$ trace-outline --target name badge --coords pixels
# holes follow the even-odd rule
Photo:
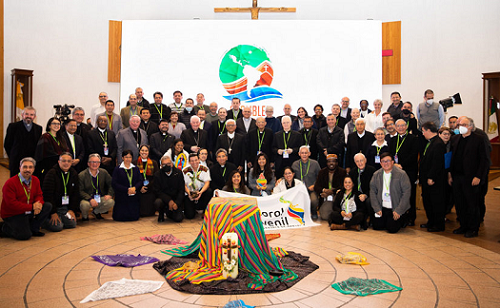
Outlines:
[[[379,218],[382,216],[376,213],[374,214],[375,218]]]
[[[383,193],[383,202],[391,202],[390,193]]]
[[[233,153],[232,152],[232,148],[229,148],[228,153],[229,154]]]
[[[398,155],[395,155],[394,158],[395,163],[398,164],[399,163],[398,160]]]
[[[289,158],[289,153],[285,151],[283,153],[283,158],[285,159]]]
[[[62,205],[69,205],[69,196],[62,196]]]
[[[376,156],[375,157],[375,163],[380,163],[380,156],[378,155]]]
[[[257,151],[257,157],[261,152],[262,151]]]
[[[331,195],[327,196],[326,202],[327,201],[333,201],[333,195]]]
[[[95,194],[93,197],[94,200],[98,203],[102,202],[101,201],[101,196],[99,194]]]
[[[109,155],[109,148],[106,146],[104,146],[104,155],[107,155],[105,156]]]
[[[143,185],[146,186],[149,184],[149,179],[148,181],[147,179],[143,181]]]

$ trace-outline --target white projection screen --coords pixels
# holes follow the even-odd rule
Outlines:
[[[252,105],[253,116],[263,116],[265,105],[273,105],[276,116],[281,114],[284,103],[291,103],[294,115],[298,107],[305,107],[311,116],[315,105],[319,103],[325,107],[325,114],[330,112],[332,104],[340,102],[345,95],[351,99],[351,106],[358,107],[360,99],[367,99],[371,103],[382,95],[382,55],[381,21],[313,21],[307,20],[281,21],[237,21],[193,20],[183,21],[174,20],[170,21],[122,21],[122,44],[120,106],[124,107],[130,94],[134,93],[136,87],[142,87],[146,97],[152,104],[154,92],[159,91],[164,95],[163,104],[173,103],[172,93],[176,90],[183,91],[183,99],[196,97],[197,93],[203,93],[206,99],[205,103],[217,102],[219,106],[229,108],[232,96],[240,97],[243,106]]]

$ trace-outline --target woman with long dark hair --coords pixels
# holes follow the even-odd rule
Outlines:
[[[230,174],[228,180],[222,190],[224,191],[250,195],[250,189],[245,185],[241,175],[237,170],[233,170]]]
[[[255,163],[249,172],[248,186],[252,189],[251,196],[262,196],[271,195],[272,190],[275,185],[275,179],[274,174],[271,168],[269,159],[265,153],[262,152],[257,155]]]
[[[333,211],[329,218],[330,230],[338,230],[353,229],[358,231],[362,230],[360,224],[362,223],[365,216],[365,203],[360,201],[359,197],[359,193],[353,183],[352,179],[349,175],[344,178],[343,188],[337,194],[333,203]]]
[[[184,144],[182,140],[180,139],[175,139],[172,144],[171,148],[163,155],[166,156],[170,156],[175,168],[177,168],[182,171],[185,167],[189,165],[189,154],[188,152],[184,150]]]
[[[297,111],[297,116],[296,120],[292,123],[292,125],[291,129],[295,131],[300,131],[304,126],[303,122],[305,117],[309,115],[308,114],[307,110],[303,107],[299,107]],[[313,123],[313,128],[317,128],[314,120]]]
[[[53,117],[48,120],[46,127],[46,132],[40,138],[37,144],[35,155],[35,160],[37,161],[35,174],[39,179],[42,184],[45,175],[54,165],[58,163],[59,157],[63,152],[70,152],[61,131],[62,122],[58,119]]]

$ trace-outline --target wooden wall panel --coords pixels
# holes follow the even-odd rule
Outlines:
[[[401,84],[401,21],[397,21],[395,22],[386,22],[382,23],[382,50],[393,50],[393,56],[386,56],[382,58],[382,84]]]
[[[122,28],[122,21],[115,21],[109,20],[109,39],[108,62],[108,82],[120,82],[121,64],[121,50]]]

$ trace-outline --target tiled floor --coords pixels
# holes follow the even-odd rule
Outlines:
[[[121,223],[112,221],[109,215],[105,215],[106,220],[81,223],[74,230],[64,230],[60,233],[47,233],[45,237],[22,242],[9,239],[0,239],[0,307],[174,307],[211,307],[222,306],[230,300],[241,299],[248,305],[282,307],[492,307],[500,307],[500,254],[463,241],[463,237],[452,235],[448,225],[447,236],[424,232],[417,227],[407,228],[397,235],[369,230],[360,232],[350,231],[329,231],[325,222],[319,227],[281,231],[281,238],[271,242],[271,246],[279,246],[308,256],[321,267],[290,289],[282,292],[257,295],[216,296],[185,294],[172,289],[166,283],[155,293],[81,304],[81,300],[105,282],[125,278],[165,281],[150,265],[131,268],[107,267],[91,259],[90,255],[126,253],[154,256],[162,260],[169,257],[159,252],[166,246],[139,240],[140,236],[171,233],[181,239],[192,241],[197,235],[201,225],[200,219],[178,223],[166,222],[159,225],[153,217],[134,222]],[[362,297],[342,295],[330,287],[332,283],[341,281],[350,277],[379,278],[404,288],[401,292]],[[334,258],[339,252],[358,251],[366,256],[371,264],[363,266],[339,264]],[[500,193],[491,191],[489,200],[498,200]],[[484,226],[479,234],[481,238],[487,233]],[[491,183],[490,187],[500,184],[499,179]],[[419,219],[423,220],[423,213],[419,212]]]

